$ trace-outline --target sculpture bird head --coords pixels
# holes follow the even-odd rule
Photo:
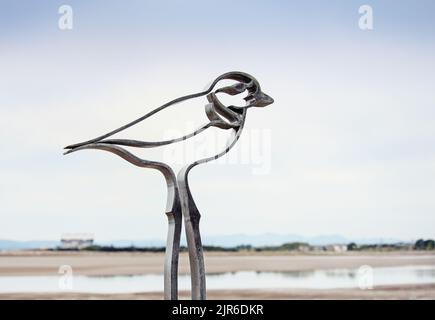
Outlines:
[[[243,124],[247,109],[253,107],[264,107],[273,103],[273,99],[262,91],[259,82],[252,76],[246,73],[236,71],[232,72],[226,73],[216,78],[207,93],[207,98],[209,102],[205,107],[206,113],[211,125],[223,129],[237,129]],[[217,94],[224,93],[232,96],[245,93],[246,91],[247,95],[243,98],[246,102],[246,105],[242,106],[237,106],[233,105],[227,106],[219,100]],[[237,82],[231,85],[222,87],[215,89],[217,83],[224,80],[233,80]]]
[[[223,80],[234,80],[238,82],[236,84],[216,89],[214,93],[225,93],[231,95],[235,95],[240,94],[246,91],[248,95],[243,98],[248,104],[244,106],[232,106],[231,105],[232,109],[237,109],[255,107],[264,107],[273,103],[275,101],[271,97],[263,92],[259,83],[257,79],[247,73],[241,72],[235,71],[237,72],[230,72],[222,75],[215,80],[214,85]]]

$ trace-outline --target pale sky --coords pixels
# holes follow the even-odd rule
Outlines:
[[[73,12],[73,30],[60,30],[58,8],[67,1],[2,1],[0,8],[0,239],[57,239],[66,232],[92,232],[98,240],[166,238],[166,218],[164,214],[166,195],[164,180],[158,172],[136,168],[112,154],[91,150],[63,156],[62,147],[91,138],[124,124],[176,97],[200,91],[219,75],[232,70],[247,71],[259,80],[264,91],[275,99],[275,103],[263,109],[249,110],[245,132],[233,152],[236,160],[204,165],[193,169],[190,180],[193,195],[202,214],[202,233],[206,235],[277,233],[307,235],[339,234],[351,238],[397,238],[408,240],[435,236],[435,8],[434,1],[293,1],[121,1],[70,1]],[[170,110],[125,134],[136,139],[157,140],[202,123],[206,100],[198,100],[183,109]],[[374,17],[373,30],[360,30],[358,7],[363,4],[372,5]],[[140,155],[149,160],[168,159],[167,150],[141,150]],[[244,162],[236,157],[245,154]]]

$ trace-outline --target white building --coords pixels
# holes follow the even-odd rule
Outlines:
[[[68,233],[70,234],[66,234],[62,235],[61,240],[61,248],[64,249],[82,249],[88,247],[92,245],[94,241],[94,237],[92,234],[80,233]]]
[[[342,252],[346,252],[347,250],[347,245],[341,245],[333,244],[335,245],[330,245],[326,246],[326,251],[336,252],[338,253]]]

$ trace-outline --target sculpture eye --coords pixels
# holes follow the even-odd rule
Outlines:
[[[251,94],[247,95],[244,99],[245,101],[249,101],[254,99],[254,98],[253,94]]]

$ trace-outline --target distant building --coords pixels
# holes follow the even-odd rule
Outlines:
[[[94,240],[94,236],[92,234],[78,233],[74,233],[69,234],[66,234],[62,235],[61,240],[61,248],[64,249],[82,249],[93,245]]]
[[[340,252],[346,252],[347,250],[347,245],[328,245],[330,246],[326,246],[326,251],[335,252],[339,253]]]
[[[348,249],[347,245],[335,244],[331,245],[322,245],[310,246],[310,251],[319,252],[332,252],[339,253],[348,251]]]

